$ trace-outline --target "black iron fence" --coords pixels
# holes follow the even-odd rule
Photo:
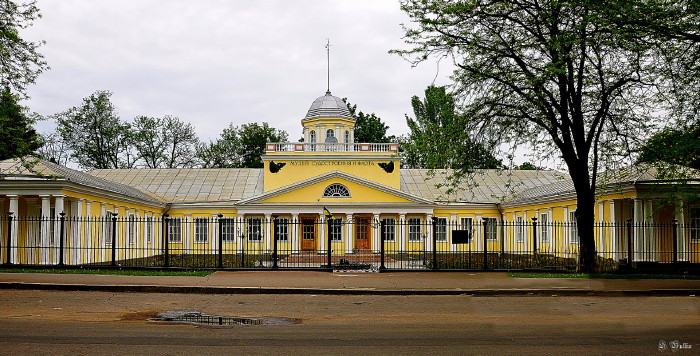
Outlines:
[[[337,219],[322,221],[316,218],[266,217],[226,217],[220,214],[208,216],[156,217],[115,216],[105,217],[67,217],[62,214],[55,217],[17,217],[9,215],[0,218],[0,263],[9,266],[55,265],[60,266],[240,269],[285,269],[442,270],[518,270],[531,269],[573,271],[579,268],[579,244],[578,227],[575,222],[504,222],[491,219],[410,218],[402,220],[393,217],[380,219],[358,218],[348,221]],[[665,266],[684,267],[700,265],[700,227],[675,221],[668,223],[638,223],[628,221],[612,223],[596,223],[594,230],[599,269],[607,271]]]

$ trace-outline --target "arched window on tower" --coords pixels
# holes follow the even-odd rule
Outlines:
[[[311,130],[309,134],[310,148],[311,151],[315,151],[316,135],[315,131],[313,130]]]

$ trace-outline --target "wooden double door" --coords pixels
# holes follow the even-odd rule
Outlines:
[[[356,250],[370,250],[370,231],[371,226],[369,217],[357,217],[354,222],[355,225],[354,230],[354,246]],[[301,218],[301,249],[309,251],[317,249],[317,224],[315,218]]]

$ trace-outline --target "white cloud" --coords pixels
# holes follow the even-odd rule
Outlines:
[[[40,0],[38,4],[43,15],[24,35],[34,40],[47,40],[41,50],[52,69],[42,75],[30,91],[31,100],[24,104],[46,116],[80,104],[81,100],[97,90],[113,91],[113,101],[123,119],[129,120],[138,115],[162,116],[170,113],[192,123],[203,140],[215,138],[229,123],[268,122],[273,126],[288,131],[293,141],[301,136],[300,122],[312,101],[326,91],[326,37],[331,40],[331,90],[335,96],[346,97],[362,111],[376,113],[389,125],[391,135],[408,132],[403,115],[411,112],[410,97],[419,94],[437,77],[437,84],[447,84],[450,68],[438,72],[434,63],[414,68],[397,56],[388,54],[387,50],[403,47],[401,23],[408,20],[395,1],[282,1],[262,0],[256,1],[88,0],[56,1]],[[51,126],[45,123],[39,128],[46,130]]]

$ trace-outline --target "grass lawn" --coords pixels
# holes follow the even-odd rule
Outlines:
[[[700,275],[694,274],[622,274],[600,273],[595,274],[573,273],[559,273],[537,272],[509,272],[509,277],[518,278],[576,278],[599,279],[700,279]]]
[[[209,270],[194,270],[188,271],[184,270],[180,271],[174,270],[141,270],[119,269],[37,269],[30,268],[24,269],[4,268],[0,268],[0,273],[37,273],[60,274],[86,274],[109,275],[120,275],[143,276],[206,276],[214,272]]]

